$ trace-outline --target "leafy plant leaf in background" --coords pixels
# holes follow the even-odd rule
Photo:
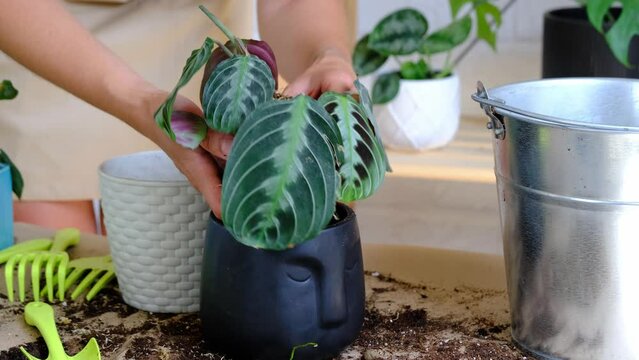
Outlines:
[[[343,159],[341,136],[336,123],[321,105],[310,97],[301,95],[289,100],[274,100],[260,105],[247,119],[236,134],[223,176],[222,197],[222,218],[226,227],[238,241],[253,247],[277,250],[284,250],[316,236],[329,222],[334,212],[339,178],[336,169],[336,158]]]
[[[598,31],[602,33],[604,32],[603,27],[604,19],[613,3],[618,0],[598,0],[594,1],[588,0],[584,0],[582,5],[586,5],[586,7],[588,18],[591,23]]]
[[[13,84],[8,80],[3,80],[0,84],[0,100],[9,100],[15,98],[18,94],[18,90],[14,88]]]
[[[202,98],[202,104],[206,122],[209,127],[218,131],[226,133],[235,133],[246,118],[258,105],[272,99],[275,91],[275,80],[267,63],[255,56],[236,56],[221,62],[215,69],[209,78],[205,86]]]
[[[375,135],[373,125],[367,117],[362,105],[349,95],[332,92],[325,92],[318,100],[337,123],[340,131],[344,148],[344,162],[338,167],[341,180],[338,196],[339,201],[350,202],[368,197],[374,193],[383,181],[387,166],[383,145]]]
[[[419,53],[430,55],[451,50],[468,39],[472,28],[472,20],[468,15],[462,18],[453,22],[447,26],[432,33],[420,44]]]
[[[393,72],[380,75],[375,82],[372,92],[372,99],[374,104],[383,104],[388,102],[395,98],[399,91],[400,83],[400,74],[397,72]]]
[[[21,198],[23,191],[24,185],[24,181],[22,176],[19,170],[11,160],[7,154],[0,148],[0,164],[4,164],[9,166],[11,174],[12,182],[12,189],[15,195],[19,198]]]
[[[475,5],[475,10],[477,21],[477,37],[487,42],[493,50],[496,50],[496,32],[491,28],[491,24],[488,18],[489,17],[493,19],[498,28],[501,24],[501,12],[499,8],[488,2],[483,2]]]
[[[423,59],[420,59],[416,62],[412,62],[408,61],[401,64],[400,70],[400,74],[402,79],[413,80],[427,79],[429,77],[430,71],[429,67]]]
[[[449,3],[453,19],[456,18],[459,12],[464,5],[468,3],[473,3],[473,0],[449,0]]]
[[[417,50],[428,29],[428,23],[425,17],[418,11],[414,9],[408,8],[399,10],[383,18],[375,27],[369,35],[368,43],[368,47],[384,55],[404,55],[409,54]]]
[[[188,83],[193,76],[200,68],[206,64],[211,54],[214,43],[212,39],[207,37],[201,47],[193,51],[187,60],[182,72],[181,76],[176,85],[165,101],[156,111],[154,115],[156,124],[174,141],[176,137],[171,127],[171,117],[173,110],[173,106],[179,90]]]
[[[599,32],[603,33],[610,48],[616,58],[627,67],[630,67],[628,55],[630,43],[635,36],[639,35],[639,1],[635,0],[587,0],[587,8],[588,18],[592,24]],[[619,17],[608,31],[604,32],[603,24],[605,19],[609,13],[609,8],[617,1],[621,1],[623,6],[622,11]]]
[[[360,39],[358,42],[354,50],[353,57],[353,66],[355,71],[358,76],[363,76],[373,72],[383,65],[387,61],[388,56],[381,54],[376,51],[369,48],[368,45],[369,34]]]

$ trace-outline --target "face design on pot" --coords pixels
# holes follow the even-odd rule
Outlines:
[[[306,251],[292,253],[281,266],[280,274],[275,281],[274,287],[278,289],[277,300],[284,308],[289,310],[287,317],[291,319],[304,319],[304,327],[312,324],[321,329],[328,329],[340,326],[347,322],[349,314],[348,297],[356,294],[349,294],[348,286],[356,276],[361,275],[361,255],[358,242],[352,240],[350,244],[343,244],[343,251],[327,249],[323,251],[313,251],[314,249],[301,249]]]
[[[225,350],[237,353],[239,351],[248,358],[259,358],[266,353],[270,355],[264,358],[284,358],[294,346],[311,342],[317,343],[325,353],[332,354],[338,352],[356,337],[363,322],[365,297],[362,256],[358,229],[354,220],[324,231],[316,238],[286,251],[268,251],[251,248],[236,241],[218,224],[210,225],[208,230],[203,262],[201,315],[205,338]],[[301,353],[318,349],[300,349]]]

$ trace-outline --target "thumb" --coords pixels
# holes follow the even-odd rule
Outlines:
[[[294,97],[301,94],[308,94],[311,89],[311,83],[310,79],[306,76],[302,76],[297,79],[291,83],[284,89],[283,94],[288,97]]]
[[[222,159],[226,159],[231,150],[233,139],[232,135],[222,133],[211,130],[209,130],[205,138],[200,144],[200,146],[216,157]]]

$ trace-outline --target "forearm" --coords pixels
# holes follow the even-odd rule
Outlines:
[[[286,80],[291,81],[296,78],[302,73],[318,58],[328,52],[346,59],[350,63],[351,59],[347,20],[344,0],[259,0],[258,6],[259,29],[263,40],[269,43],[275,52],[280,70]]]
[[[39,0],[35,1],[13,0],[0,0],[0,49],[14,59],[35,73],[91,104],[121,119],[142,133],[156,135],[148,125],[150,103],[155,102],[155,90],[109,50],[100,43],[70,15],[58,0]]]

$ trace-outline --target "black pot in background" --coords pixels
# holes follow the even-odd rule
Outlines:
[[[346,205],[338,204],[337,210],[340,220],[322,231],[318,237],[289,250],[281,251],[261,250],[246,246],[235,240],[219,221],[212,216],[206,234],[202,268],[200,314],[202,321],[204,338],[211,349],[229,355],[232,359],[287,360],[293,347],[310,342],[317,343],[317,347],[304,347],[296,350],[294,359],[329,359],[336,355],[356,338],[362,326],[365,306],[365,296],[362,254],[359,232],[354,212]]]
[[[639,78],[639,70],[636,66],[639,62],[639,36],[635,36],[631,43],[629,54],[629,62],[635,66],[629,69],[623,66],[614,56],[604,38],[589,22],[584,8],[566,8],[547,12],[544,17],[543,51],[542,62],[542,78],[567,77],[614,77]],[[621,9],[612,9],[613,16],[618,17]]]

